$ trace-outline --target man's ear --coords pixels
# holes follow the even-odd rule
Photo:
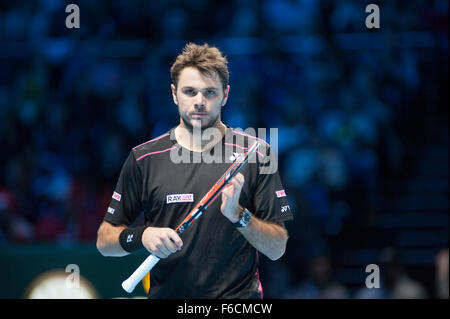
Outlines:
[[[227,86],[224,92],[224,98],[223,98],[221,106],[223,107],[226,103],[228,98],[230,89],[230,85],[227,85]]]
[[[176,105],[178,105],[178,103],[176,93],[176,88],[174,84],[171,84],[171,88],[173,100]]]

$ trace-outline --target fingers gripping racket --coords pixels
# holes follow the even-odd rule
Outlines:
[[[226,185],[244,168],[252,154],[254,154],[259,146],[259,142],[255,142],[247,151],[238,155],[232,164],[206,194],[197,204],[175,230],[180,236],[191,224],[195,219],[199,218],[211,203],[219,196]],[[129,278],[122,282],[123,289],[129,293],[133,291],[135,287],[150,270],[157,264],[160,258],[152,254],[145,259],[142,263],[133,273]]]

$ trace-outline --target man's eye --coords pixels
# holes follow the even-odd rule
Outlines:
[[[212,90],[208,90],[206,93],[206,95],[211,96],[215,95],[216,93],[216,91]]]
[[[194,95],[197,93],[193,90],[191,89],[188,89],[184,90],[184,93],[188,95]]]

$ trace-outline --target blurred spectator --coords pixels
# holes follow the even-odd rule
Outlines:
[[[436,256],[435,266],[436,268],[436,294],[437,298],[444,299],[449,299],[449,253],[448,249],[440,250]]]
[[[423,299],[428,298],[427,291],[423,285],[409,277],[401,263],[397,250],[394,248],[391,247],[383,249],[380,253],[379,261],[380,277],[380,288],[363,288],[356,292],[355,298],[360,299]]]
[[[287,298],[314,299],[345,299],[350,297],[350,295],[347,288],[335,280],[330,259],[327,255],[318,255],[311,258],[308,269],[308,277],[302,282],[290,289],[285,296]]]

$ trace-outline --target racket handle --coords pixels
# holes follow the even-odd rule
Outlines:
[[[160,258],[157,257],[152,254],[146,258],[142,263],[133,273],[129,278],[122,282],[122,287],[126,292],[131,293],[134,289],[136,286],[149,271],[159,262]]]

